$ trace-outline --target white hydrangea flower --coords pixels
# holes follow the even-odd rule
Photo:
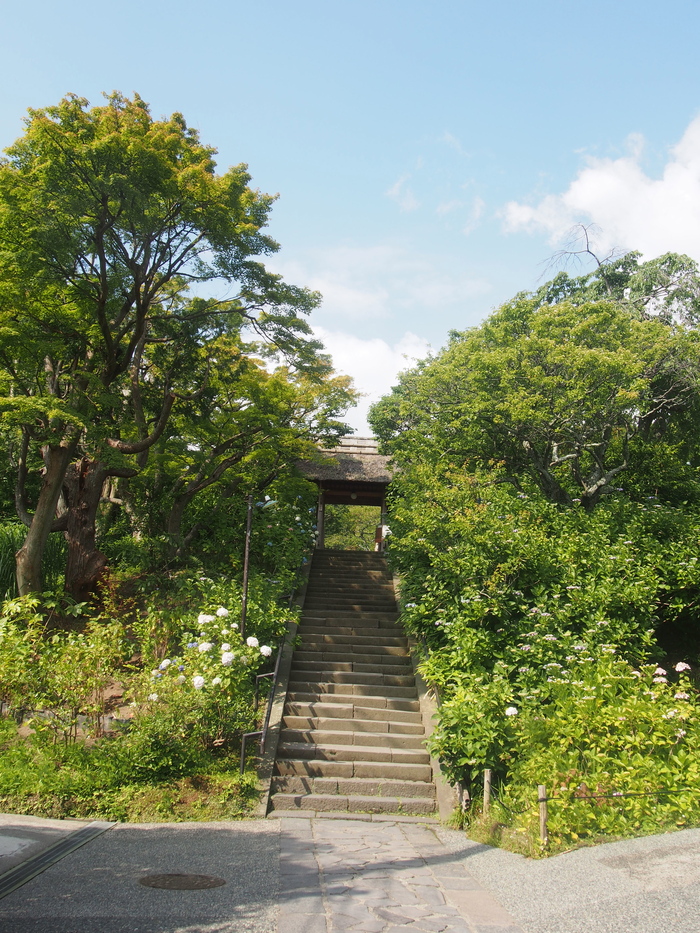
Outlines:
[[[222,654],[221,661],[222,665],[226,666],[230,666],[234,659],[234,654],[230,651],[226,651]]]
[[[231,624],[231,628],[234,630],[238,630],[239,626],[237,622],[236,624],[235,622]]]
[[[259,646],[259,640],[254,636],[249,636],[246,640],[246,644],[251,647],[255,648]]]
[[[214,621],[216,616],[201,613],[198,617],[197,621],[200,626],[202,626]]]
[[[212,683],[213,686],[217,686],[221,684],[221,682],[222,682],[220,677],[217,677],[213,678]]]
[[[687,671],[691,669],[690,665],[685,662],[680,662],[675,665],[675,671],[680,672]]]
[[[508,716],[514,716],[518,714],[518,710],[517,708],[513,706],[509,706],[505,711],[505,715]]]
[[[186,678],[184,674],[180,674],[176,679],[176,683],[180,684],[181,685],[185,683],[186,682]]]
[[[222,652],[230,652],[231,650],[231,645],[228,643],[222,643],[221,648]]]
[[[219,607],[216,611],[216,616],[223,618],[228,617],[229,613],[228,609],[224,607]]]
[[[667,674],[666,670],[660,667],[657,667],[654,672],[655,675],[659,676],[663,676]]]
[[[270,646],[264,645],[260,647],[260,653],[265,657],[270,657],[272,653],[272,649]]]
[[[172,662],[171,660],[166,658],[160,663],[159,668],[161,670],[166,670],[170,665],[171,667]]]
[[[202,689],[205,683],[205,679],[201,675],[197,675],[193,677],[193,685],[196,690]]]
[[[153,693],[148,695],[147,700],[153,702],[158,701],[159,697],[157,693]]]
[[[229,629],[225,628],[227,629],[221,629],[221,634],[224,635],[224,636],[229,634]]]
[[[213,644],[209,642],[201,642],[198,647],[198,652],[203,653],[210,651],[213,646]]]

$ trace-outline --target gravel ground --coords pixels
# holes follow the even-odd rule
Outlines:
[[[0,901],[0,933],[275,933],[277,914],[279,843],[279,824],[263,820],[237,823],[120,824],[63,859]],[[208,890],[180,891],[147,888],[138,883],[141,876],[159,873],[187,873],[211,875],[225,879],[226,885]]]
[[[492,892],[528,933],[700,933],[700,830],[688,830],[583,848],[544,860],[534,860],[472,842],[462,833],[441,829],[437,831],[443,843],[462,859],[463,863],[485,888]]]

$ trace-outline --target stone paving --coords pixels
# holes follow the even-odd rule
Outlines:
[[[522,929],[485,888],[465,870],[461,861],[442,844],[429,824],[404,821],[369,822],[365,821],[282,818],[280,832],[280,881],[278,933],[398,933],[403,930],[418,933],[522,933]]]

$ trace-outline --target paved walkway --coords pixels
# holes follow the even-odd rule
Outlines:
[[[700,929],[700,829],[588,848],[538,862],[471,842],[462,834],[431,824],[396,820],[283,818],[232,823],[116,825],[69,854],[0,900],[0,933],[347,933],[400,933],[697,933]],[[79,831],[85,824],[0,815],[0,873]],[[225,885],[200,891],[155,889],[138,884],[143,876],[161,873],[212,874],[226,881]]]
[[[281,819],[280,866],[280,913],[278,933],[394,933],[410,930],[420,933],[521,933],[513,919],[437,837],[431,826],[412,822],[366,822],[362,821]]]

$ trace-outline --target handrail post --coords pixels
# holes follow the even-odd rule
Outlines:
[[[253,504],[253,495],[247,495],[247,513],[244,558],[241,609],[241,637],[245,640],[245,631],[247,611],[250,553]]]

